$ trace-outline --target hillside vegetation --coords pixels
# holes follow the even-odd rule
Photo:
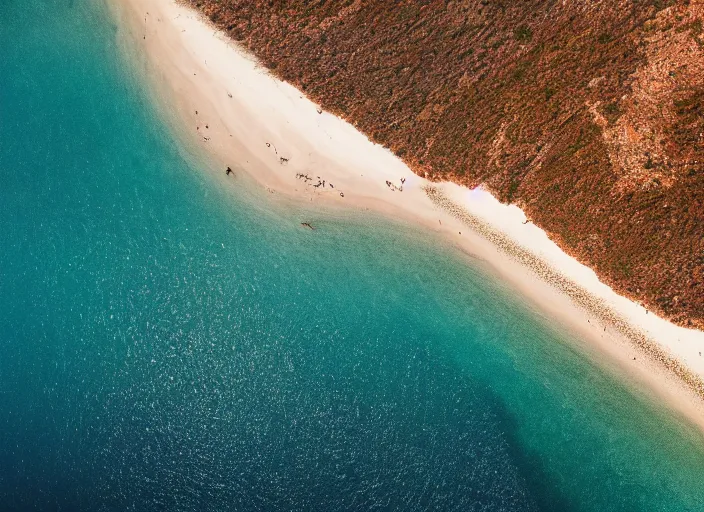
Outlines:
[[[389,147],[417,173],[434,180],[449,180],[470,186],[483,185],[503,201],[517,204],[566,251],[594,269],[613,288],[678,323],[704,329],[704,4],[700,1],[634,0],[601,0],[335,1],[189,0],[218,25],[258,56],[275,74],[299,88],[326,109],[347,118],[374,141]]]

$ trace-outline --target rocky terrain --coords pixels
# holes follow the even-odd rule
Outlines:
[[[523,0],[409,1],[351,0],[188,0],[225,31],[259,57],[276,75],[298,87],[324,108],[347,119],[377,142],[390,148],[417,173],[434,180],[449,180],[470,186],[483,185],[504,201],[516,203],[564,249],[594,269],[611,287],[682,326],[704,328],[704,2],[656,0]]]

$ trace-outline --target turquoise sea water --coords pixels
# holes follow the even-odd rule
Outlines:
[[[556,329],[480,266],[430,237],[378,217],[304,210],[304,206],[279,203],[238,177],[225,184],[204,159],[188,158],[115,48],[116,27],[100,3],[87,0],[0,2],[0,320],[0,510],[417,510],[704,511],[704,443],[699,433],[591,360],[568,334]],[[301,220],[311,220],[320,228],[314,232],[300,227]]]

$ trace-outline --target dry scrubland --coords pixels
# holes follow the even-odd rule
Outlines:
[[[470,186],[483,184],[503,201],[516,203],[566,251],[591,267],[612,287],[680,325],[704,327],[704,2],[655,0],[625,1],[528,0],[436,1],[329,1],[189,0],[220,27],[258,56],[275,74],[298,87],[325,108],[349,120],[374,141],[389,147],[416,172],[433,180],[449,180]]]

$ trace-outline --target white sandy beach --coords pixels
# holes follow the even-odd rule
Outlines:
[[[704,410],[701,399],[682,385],[673,372],[646,355],[644,350],[613,326],[609,318],[618,318],[688,369],[694,377],[704,378],[704,332],[677,327],[618,294],[599,281],[595,273],[563,252],[533,223],[524,224],[526,217],[518,207],[503,205],[482,189],[471,190],[449,183],[432,185],[449,200],[529,252],[611,312],[605,316],[575,303],[570,296],[540,278],[529,268],[445,210],[438,208],[425,191],[428,182],[412,173],[404,163],[383,147],[373,144],[350,124],[331,114],[322,112],[297,89],[272,77],[257,61],[200,18],[196,12],[171,0],[107,0],[121,20],[118,39],[125,50],[143,52],[136,61],[157,92],[161,108],[220,164],[223,187],[235,182],[223,173],[229,165],[236,173],[245,172],[276,192],[310,201],[353,208],[369,208],[424,225],[440,233],[463,250],[486,260],[498,274],[549,313],[559,317],[637,378],[648,383],[671,404],[704,426]],[[313,180],[306,183],[296,175],[305,173]],[[387,181],[400,188],[405,177],[402,192],[386,185]],[[313,187],[324,179],[325,186]]]

